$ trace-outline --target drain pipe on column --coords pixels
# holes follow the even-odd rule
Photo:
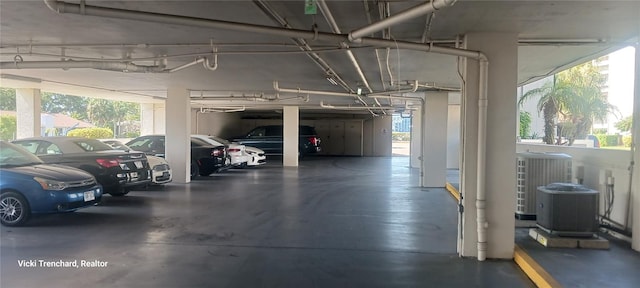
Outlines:
[[[485,179],[486,175],[485,171],[486,165],[486,130],[488,99],[487,94],[488,88],[488,68],[489,62],[485,55],[480,55],[479,60],[479,74],[478,125],[477,184],[476,204],[477,236],[478,261],[482,261],[486,260],[487,244],[487,235],[488,223],[486,220],[486,190]]]

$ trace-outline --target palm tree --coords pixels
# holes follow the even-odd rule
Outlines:
[[[545,123],[545,131],[544,142],[548,144],[554,144],[556,119],[563,121],[563,125],[558,126],[566,129],[563,133],[569,140],[570,146],[577,137],[584,138],[592,127],[594,120],[605,120],[608,114],[617,111],[615,107],[608,103],[601,91],[605,80],[593,63],[589,62],[556,74],[553,82],[548,82],[541,87],[529,91],[520,98],[518,103],[521,105],[533,97],[540,97],[537,106],[539,112],[543,112]],[[555,144],[561,144],[561,134]]]
[[[616,107],[608,103],[601,90],[605,83],[605,79],[600,73],[597,67],[590,62],[584,64],[560,73],[558,79],[571,87],[564,91],[566,103],[560,113],[561,117],[572,125],[575,129],[567,135],[570,146],[576,138],[584,138],[589,132],[595,120],[605,121],[608,115],[617,111]]]
[[[544,124],[544,137],[543,139],[546,144],[554,144],[555,132],[555,122],[559,112],[564,108],[566,94],[564,93],[565,87],[564,83],[558,83],[555,75],[553,81],[545,83],[542,87],[533,89],[522,95],[518,102],[520,106],[525,102],[535,97],[540,97],[537,104],[538,112],[543,112]]]

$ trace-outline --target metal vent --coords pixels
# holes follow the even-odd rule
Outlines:
[[[517,162],[517,186],[516,209],[516,214],[535,216],[536,212],[536,192],[538,186],[545,186],[551,183],[558,182],[570,183],[572,176],[571,166],[572,168],[571,156],[559,153],[518,153]]]

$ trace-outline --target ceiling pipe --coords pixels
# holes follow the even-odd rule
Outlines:
[[[329,79],[333,79],[339,85],[343,87],[346,91],[353,92],[353,90],[339,74],[318,54],[314,52],[303,37],[292,37],[292,40],[301,50],[311,52],[306,55],[315,63],[321,68]],[[292,28],[285,19],[280,16],[267,2],[260,0],[253,0],[254,4],[276,23],[288,29],[292,29]],[[346,50],[350,53],[352,52]]]
[[[337,34],[342,34],[340,29],[332,14],[324,0],[318,0],[317,2],[321,12],[334,33]],[[373,92],[372,88],[371,88],[369,83],[352,51],[348,50],[346,52],[347,56],[353,65],[360,78],[362,82],[365,87],[369,92]],[[346,43],[342,43],[343,48],[350,48]]]
[[[294,38],[300,38],[311,40],[326,41],[336,43],[348,42],[348,35],[329,33],[317,31],[311,31],[242,23],[201,18],[129,10],[113,8],[109,8],[87,5],[85,5],[85,15],[159,23],[181,25],[255,33]],[[432,43],[426,44],[403,41],[380,39],[365,37],[361,37],[361,44],[384,48],[394,48],[436,53],[478,59],[482,56],[480,52],[456,48],[436,46]],[[80,14],[80,5],[56,0],[44,0],[51,9],[58,13],[65,13]]]
[[[489,62],[486,55],[478,51],[436,46],[431,43],[427,45],[419,43],[362,37],[360,44],[378,47],[405,49],[443,54],[468,58],[479,61],[479,108],[478,119],[478,138],[477,183],[476,198],[478,233],[478,261],[486,261],[486,230],[488,226],[486,220],[485,201],[486,193],[485,189],[486,117],[487,106],[488,66]],[[164,14],[83,5],[82,15],[88,15],[169,24],[182,25],[256,33],[295,38],[311,39],[341,43],[349,40],[349,35],[353,38],[353,34],[347,35],[273,27],[234,22]],[[54,0],[44,0],[48,7],[53,11],[60,13],[70,13],[81,14],[81,9],[79,4],[68,3]],[[434,0],[440,2],[455,3],[455,0]]]
[[[320,107],[324,108],[340,110],[394,110],[399,109],[398,107],[394,107],[388,106],[390,107],[375,107],[355,106],[336,106],[329,104],[325,104],[322,100],[320,103]]]
[[[365,36],[410,19],[434,12],[440,9],[453,5],[458,0],[434,0],[403,11],[395,15],[374,23],[352,31],[347,35],[350,42],[359,42],[359,39]]]
[[[200,63],[203,63],[205,60],[205,58],[199,58],[193,61],[176,67],[169,70],[167,71],[170,72],[176,72],[182,70]]]
[[[207,107],[201,107],[200,109],[200,113],[219,112],[227,113],[236,112],[242,112],[246,110],[246,106],[242,106],[240,107],[211,107],[213,108]]]
[[[86,68],[104,70],[127,72],[152,73],[165,72],[165,68],[164,64],[156,66],[145,66],[137,65],[132,63],[114,62],[88,61],[34,61],[24,62],[16,61],[14,62],[0,62],[0,69],[63,69]]]

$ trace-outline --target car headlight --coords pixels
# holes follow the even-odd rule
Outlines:
[[[33,179],[39,183],[45,191],[46,190],[63,190],[67,188],[67,184],[64,182],[41,178],[39,177],[34,177]]]

